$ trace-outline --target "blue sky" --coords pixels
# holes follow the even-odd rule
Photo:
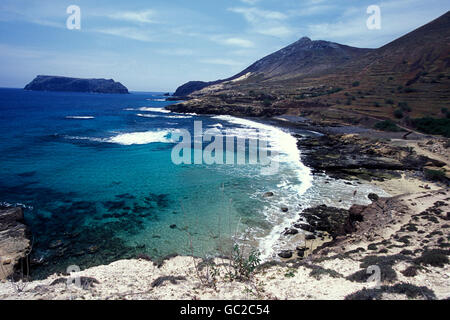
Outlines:
[[[38,74],[45,74],[84,77],[112,78],[137,91],[174,91],[178,85],[190,80],[214,80],[228,77],[240,71],[258,59],[287,45],[304,36],[333,41],[354,46],[375,48],[385,44],[443,14],[450,9],[450,2],[446,0],[394,0],[390,1],[342,0],[329,1],[321,0],[131,0],[124,1],[111,0],[0,0],[0,87],[22,87]],[[369,5],[380,5],[382,21],[381,30],[369,30],[366,26],[367,15],[366,10]],[[81,9],[81,30],[67,30],[66,23],[68,16],[66,10],[69,5],[78,5]]]

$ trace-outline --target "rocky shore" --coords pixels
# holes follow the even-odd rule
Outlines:
[[[303,242],[294,249],[279,252],[279,258],[260,265],[248,280],[230,281],[228,268],[232,262],[228,258],[203,259],[192,257],[170,257],[162,263],[155,263],[144,257],[128,260],[120,260],[107,265],[93,267],[71,275],[80,277],[81,287],[68,286],[71,280],[67,274],[54,274],[46,279],[28,282],[20,292],[9,282],[0,282],[0,299],[412,299],[448,299],[450,295],[449,243],[450,193],[448,186],[448,149],[446,141],[432,138],[416,141],[381,138],[355,134],[298,137],[298,146],[302,151],[302,161],[318,174],[348,181],[374,183],[394,196],[386,199],[370,193],[371,205],[354,205],[347,209],[321,205],[298,212],[298,221],[287,227],[281,236],[288,240],[303,235]],[[379,284],[369,281],[368,267],[380,269]],[[439,175],[428,175],[427,170],[441,171]],[[213,271],[213,281],[207,276]]]
[[[0,208],[0,281],[10,278],[15,279],[20,279],[21,275],[27,275],[29,270],[28,256],[31,250],[30,232],[28,228],[23,222],[24,218],[22,208]]]
[[[80,286],[68,285],[74,281],[68,275],[55,274],[46,279],[27,283],[19,293],[11,283],[0,283],[0,299],[349,299],[448,299],[450,286],[448,257],[449,253],[449,190],[439,190],[375,200],[370,206],[355,207],[350,210],[352,215],[363,217],[354,221],[352,232],[345,235],[336,234],[333,241],[305,258],[282,261],[271,261],[260,265],[250,279],[245,281],[230,281],[226,274],[230,261],[224,258],[218,258],[206,261],[199,258],[178,256],[169,258],[159,265],[145,259],[122,260],[106,265],[90,268],[70,275],[80,279]],[[379,283],[368,281],[371,274],[366,269],[375,265],[380,271]],[[215,273],[214,282],[205,282],[206,276],[213,269]],[[334,215],[333,209],[322,207],[322,215]],[[318,223],[317,229],[326,229],[327,224]]]

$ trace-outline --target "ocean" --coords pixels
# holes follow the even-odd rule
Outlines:
[[[367,185],[355,185],[354,190],[358,189],[358,198],[354,198],[352,188],[323,175],[312,176],[310,169],[303,165],[293,132],[263,122],[226,116],[204,116],[171,113],[163,108],[174,102],[166,102],[162,93],[142,92],[125,95],[57,92],[35,92],[18,89],[0,89],[0,202],[4,205],[22,205],[25,209],[25,218],[33,233],[32,276],[37,278],[63,271],[70,265],[78,265],[81,269],[126,258],[147,257],[157,260],[172,254],[191,255],[206,257],[221,254],[227,254],[235,241],[260,250],[264,259],[275,257],[278,248],[284,244],[279,235],[288,224],[298,219],[301,208],[322,203],[347,207],[354,203],[369,203],[365,196],[374,189]],[[267,138],[270,155],[277,155],[277,171],[262,175],[262,165],[249,163],[241,164],[176,164],[172,159],[172,150],[178,144],[173,135],[181,130],[188,131],[195,139],[194,121],[201,121],[203,130],[214,129],[220,133],[252,140],[256,133]],[[314,133],[295,130],[295,134],[310,135]],[[274,197],[263,197],[265,192],[274,192]],[[287,206],[288,212],[281,212],[281,206]],[[243,148],[248,151],[250,147],[249,141]]]

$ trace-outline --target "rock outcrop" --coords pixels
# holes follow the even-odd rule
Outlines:
[[[24,217],[22,208],[0,208],[0,280],[10,278],[20,268],[28,268],[26,263],[20,266],[21,262],[25,262],[31,249],[30,233],[28,228],[23,222]],[[21,270],[25,272],[28,270]]]
[[[380,139],[372,139],[359,137],[355,135],[327,135],[319,137],[314,137],[298,140],[298,146],[302,151],[302,161],[308,166],[319,172],[324,171],[332,177],[349,179],[356,177],[369,181],[374,180],[383,180],[399,176],[399,172],[409,170],[421,171],[428,164],[432,164],[438,167],[443,167],[445,163],[418,154],[406,147],[394,146],[385,142]]]
[[[87,79],[53,76],[38,75],[34,80],[25,86],[24,90],[43,91],[57,91],[80,92],[102,93],[106,93],[129,94],[128,89],[119,82],[116,82],[112,79]]]

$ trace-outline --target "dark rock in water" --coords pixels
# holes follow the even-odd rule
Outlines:
[[[22,208],[8,208],[6,209],[0,209],[0,271],[0,280],[6,279],[13,275],[19,266],[21,261],[28,259],[28,255],[31,250],[30,237],[30,233],[27,227],[23,222],[24,217]],[[21,270],[26,274],[27,274],[29,270]],[[29,265],[25,263],[21,265]]]
[[[286,207],[281,207],[281,211],[283,212],[287,212],[290,210]]]
[[[152,260],[151,257],[145,254],[138,254],[136,257],[136,259],[140,259],[150,261]]]
[[[132,195],[128,193],[123,194],[117,195],[114,197],[121,199],[135,199],[135,196]]]
[[[374,202],[379,200],[379,196],[378,195],[374,193],[370,193],[368,196],[369,199]]]
[[[287,235],[293,235],[298,234],[299,231],[297,229],[291,228],[292,229],[288,229],[282,234]]]
[[[177,228],[177,225],[175,224],[173,224],[169,226],[171,227],[169,228],[173,229]]]
[[[121,200],[122,201],[109,201],[103,202],[104,207],[108,209],[109,212],[116,210],[122,209],[127,206],[126,205],[125,201]]]
[[[45,91],[57,91],[80,92],[104,93],[108,93],[129,94],[128,89],[119,82],[116,82],[111,79],[85,79],[55,76],[38,75],[34,80],[25,86],[24,90]]]
[[[291,258],[293,255],[292,251],[290,250],[285,250],[278,253],[278,255],[279,257],[287,259]]]
[[[302,216],[306,217],[307,222],[317,230],[328,232],[334,239],[338,236],[353,232],[357,229],[356,228],[352,219],[353,216],[350,216],[349,210],[342,209],[331,207],[324,205],[320,206],[306,209],[302,212]]]
[[[269,197],[273,197],[274,195],[274,193],[272,192],[267,192],[263,194],[263,197],[268,198]]]
[[[294,227],[297,228],[310,232],[314,232],[314,227],[310,226],[312,225],[302,223],[301,223],[294,224]]]
[[[50,249],[54,249],[62,246],[63,244],[62,240],[54,240],[50,242],[49,247]]]
[[[25,172],[18,174],[17,175],[21,177],[31,177],[35,175],[36,173],[36,171],[32,171],[30,172]]]
[[[96,253],[99,249],[99,247],[95,245],[93,245],[89,247],[88,246],[87,250],[89,254],[91,254]]]

